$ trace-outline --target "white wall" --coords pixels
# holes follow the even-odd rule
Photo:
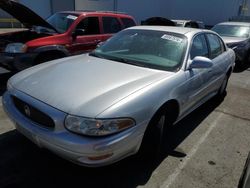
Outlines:
[[[113,11],[114,9],[114,0],[75,0],[75,9],[78,10],[102,10]]]

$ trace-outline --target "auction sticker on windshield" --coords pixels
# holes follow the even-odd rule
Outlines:
[[[181,38],[170,35],[165,34],[160,38],[164,39],[176,42],[180,43],[184,40]]]
[[[68,15],[67,18],[69,19],[76,20],[77,18],[77,17],[72,15]]]

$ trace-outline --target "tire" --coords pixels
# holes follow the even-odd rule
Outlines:
[[[155,159],[157,158],[165,151],[163,146],[164,146],[167,134],[167,130],[170,126],[173,123],[169,123],[172,121],[168,121],[168,114],[166,110],[162,110],[154,116],[150,122],[146,131],[140,148],[138,154],[143,156],[144,159]]]

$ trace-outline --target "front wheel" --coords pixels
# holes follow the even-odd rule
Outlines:
[[[167,129],[169,126],[170,125],[170,121],[168,121],[168,117],[166,112],[167,111],[163,110],[162,111],[155,115],[155,116],[150,122],[147,129],[146,130],[140,149],[138,153],[143,155],[143,158],[150,158],[159,156],[162,151],[164,151],[163,148],[165,142],[163,141],[166,140]]]

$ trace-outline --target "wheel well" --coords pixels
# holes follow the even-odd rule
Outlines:
[[[232,72],[232,67],[230,67],[226,74],[228,77],[229,78]]]
[[[49,51],[42,52],[39,54],[38,55],[35,60],[36,65],[37,64],[47,61],[56,59],[68,56],[63,52],[56,50],[51,50]]]
[[[177,100],[173,99],[171,100],[170,100],[164,103],[157,111],[154,115],[152,119],[151,120],[155,119],[162,111],[165,111],[167,114],[168,121],[170,121],[170,123],[174,123],[177,119],[179,115],[179,104]]]

